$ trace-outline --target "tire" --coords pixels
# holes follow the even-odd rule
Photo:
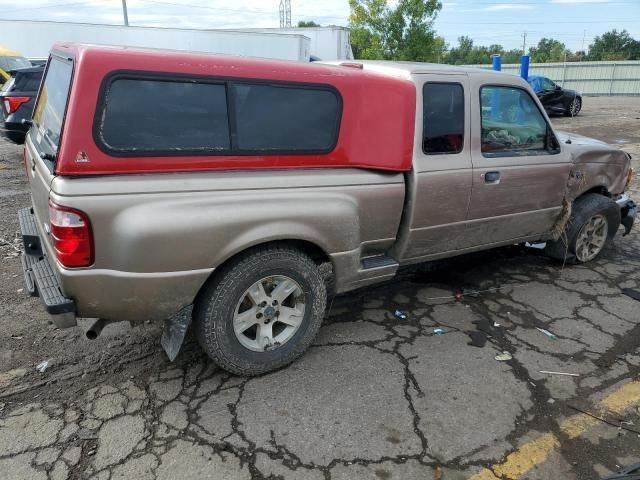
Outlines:
[[[582,102],[581,97],[576,96],[571,102],[568,107],[566,113],[565,111],[565,116],[571,116],[573,117],[578,115],[581,110]]]
[[[563,237],[558,240],[546,242],[545,253],[549,256],[558,260],[570,263],[585,263],[596,258],[609,241],[614,237],[620,224],[620,211],[616,203],[610,198],[600,194],[590,193],[580,197],[574,202],[571,215],[566,227]],[[586,248],[585,244],[590,244]]]
[[[256,376],[284,367],[300,357],[313,341],[321,325],[326,305],[326,287],[318,267],[308,256],[297,250],[286,247],[263,247],[242,255],[223,268],[201,292],[194,308],[194,322],[199,343],[212,360],[223,369],[242,376]]]

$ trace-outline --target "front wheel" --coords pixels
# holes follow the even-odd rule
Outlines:
[[[576,200],[573,205],[571,216],[568,222],[563,235],[559,240],[547,242],[545,252],[550,256],[559,260],[583,263],[593,260],[599,255],[608,241],[613,238],[620,224],[620,211],[616,203],[608,197],[598,194],[586,194]]]
[[[198,340],[206,352],[221,368],[239,375],[257,375],[278,369],[292,362],[304,352],[312,342],[322,323],[326,302],[326,289],[321,273],[316,265],[308,256],[297,250],[284,247],[264,247],[241,256],[230,263],[202,292],[194,310],[194,318]]]

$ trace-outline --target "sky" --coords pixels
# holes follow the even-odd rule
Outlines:
[[[435,22],[435,30],[453,47],[460,35],[470,36],[477,45],[501,44],[507,48],[522,48],[525,31],[527,46],[535,44],[543,37],[552,37],[561,41],[572,50],[586,49],[595,36],[612,29],[627,29],[636,39],[640,39],[640,0],[442,0],[443,6]],[[165,27],[202,28],[279,27],[278,0],[127,0],[130,25]],[[0,0],[0,19],[20,19],[122,24],[123,20],[121,0]],[[292,22],[295,26],[299,20],[313,20],[323,25],[346,25],[349,13],[348,0],[292,0]]]

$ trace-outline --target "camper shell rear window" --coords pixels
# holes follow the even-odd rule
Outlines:
[[[342,110],[342,98],[334,87],[325,85],[151,73],[147,72],[118,71],[110,74],[103,80],[97,106],[93,130],[94,139],[99,148],[111,156],[122,157],[152,156],[325,154],[331,152],[337,144]]]
[[[30,134],[40,152],[51,154],[54,158],[57,153],[70,91],[73,72],[73,64],[71,60],[62,58],[52,55],[49,61],[33,114],[33,127]]]

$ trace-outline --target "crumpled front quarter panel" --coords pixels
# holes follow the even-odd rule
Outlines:
[[[570,199],[575,199],[583,193],[595,188],[604,188],[608,192],[614,195],[622,193],[625,187],[630,166],[630,160],[625,152],[611,148],[605,145],[591,144],[584,143],[564,145],[571,154],[573,165],[568,184]]]

